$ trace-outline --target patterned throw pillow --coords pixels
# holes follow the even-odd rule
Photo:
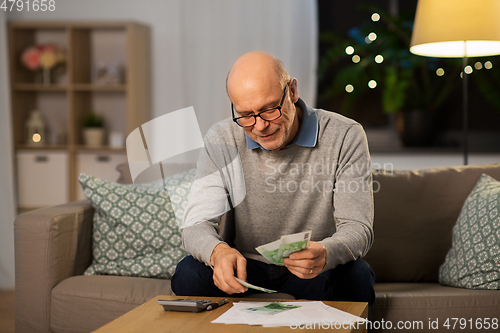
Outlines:
[[[452,246],[439,270],[439,282],[449,286],[473,289],[500,289],[500,182],[487,175],[483,174],[465,202],[457,222],[453,229],[453,239]]]
[[[175,271],[176,264],[188,254],[181,247],[182,240],[171,201],[175,202],[177,209],[183,210],[186,204],[189,190],[194,179],[195,169],[194,169],[151,183],[135,185],[123,185],[107,181],[81,173],[78,178],[85,195],[91,202],[95,209],[93,237],[93,261],[89,268],[85,271],[84,275],[110,275],[148,277],[170,279]]]
[[[196,169],[191,169],[191,170],[173,175],[165,178],[165,182],[164,184],[168,192],[170,201],[179,227],[181,226],[187,204],[189,193],[194,180]]]

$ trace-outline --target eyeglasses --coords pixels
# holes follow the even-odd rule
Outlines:
[[[288,83],[284,89],[283,95],[281,100],[279,106],[267,109],[262,111],[255,115],[251,115],[239,117],[235,117],[234,106],[232,102],[231,105],[233,121],[237,123],[240,127],[250,127],[256,125],[256,118],[259,117],[266,121],[272,121],[280,118],[282,114],[281,110],[285,99]]]

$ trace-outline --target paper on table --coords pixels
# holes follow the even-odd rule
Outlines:
[[[290,327],[302,323],[311,322],[332,324],[337,322],[342,323],[348,323],[363,322],[367,320],[365,319],[331,307],[319,301],[299,302],[282,302],[285,304],[300,305],[301,307],[270,316],[266,315],[244,312],[243,310],[248,308],[267,305],[272,302],[245,302],[241,302],[233,303],[233,307],[217,318],[211,323],[238,324],[258,325],[267,326],[286,326]]]
[[[296,321],[309,321],[315,316],[322,314],[321,319],[331,315],[325,310],[323,302],[284,302],[287,304],[301,305],[301,308],[291,310],[271,316],[244,312],[243,310],[249,307],[263,306],[271,302],[239,302],[237,303],[233,303],[233,307],[214,321],[211,322],[216,323],[257,325],[270,326],[290,326]],[[303,311],[298,312],[299,309]]]
[[[252,302],[242,301],[240,302],[233,303],[233,306],[219,317],[212,321],[212,323],[233,324],[246,324],[251,325],[252,315],[255,314],[247,313],[240,311],[245,308],[253,306],[259,306],[263,304],[263,302]]]
[[[348,321],[355,322],[364,322],[368,320],[360,317],[344,311],[338,309],[333,307],[328,306],[325,304],[327,310],[335,316],[343,320],[339,320],[339,322],[350,322]]]

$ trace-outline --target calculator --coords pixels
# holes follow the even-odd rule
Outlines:
[[[163,306],[164,310],[169,311],[199,312],[207,310],[211,310],[216,308],[222,305],[227,303],[228,299],[224,299],[218,302],[215,302],[207,300],[183,299],[177,299],[173,300],[158,300],[158,304]]]

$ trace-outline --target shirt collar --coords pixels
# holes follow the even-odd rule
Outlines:
[[[305,104],[305,103],[300,97],[295,105],[301,108],[303,112],[303,118],[301,123],[297,134],[293,141],[286,146],[285,149],[295,145],[306,147],[313,147],[317,144],[318,130],[318,121],[317,116],[313,109]],[[267,151],[259,144],[251,138],[245,133],[246,140],[247,144],[247,149],[251,149],[260,148]]]

